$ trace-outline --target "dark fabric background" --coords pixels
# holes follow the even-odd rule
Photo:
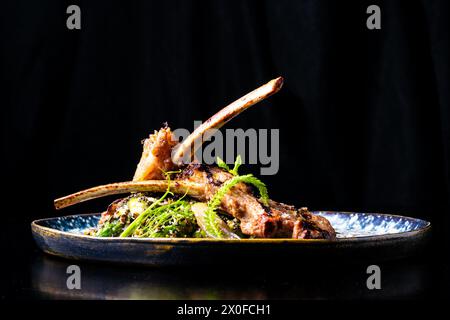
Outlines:
[[[2,46],[1,73],[3,80],[1,103],[2,123],[2,182],[9,184],[6,205],[13,204],[12,209],[2,213],[3,218],[26,227],[33,218],[100,210],[112,199],[100,200],[58,212],[51,207],[54,198],[94,185],[131,179],[141,151],[140,140],[167,121],[172,128],[183,127],[191,129],[194,120],[204,120],[228,103],[261,84],[279,75],[285,76],[285,86],[280,93],[236,118],[226,127],[257,128],[280,128],[280,170],[277,176],[264,177],[273,199],[315,209],[392,212],[432,220],[437,235],[448,240],[449,214],[449,130],[448,1],[102,1],[16,1],[2,2]],[[66,7],[73,2],[81,6],[83,28],[79,31],[66,29]],[[369,4],[379,4],[382,12],[382,30],[368,30],[366,9]],[[248,167],[249,171],[259,172],[257,167]]]

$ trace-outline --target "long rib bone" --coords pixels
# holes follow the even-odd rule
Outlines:
[[[98,186],[77,192],[54,200],[54,205],[56,209],[60,209],[82,202],[93,199],[116,194],[120,194],[136,192],[165,192],[169,186],[169,182],[166,180],[145,180],[147,181],[129,182],[121,182]],[[186,194],[200,200],[204,198],[205,193],[204,186],[195,183],[184,181],[172,181],[170,184],[170,191],[176,194]]]
[[[279,77],[272,80],[237,100],[221,110],[206,121],[184,140],[172,153],[172,159],[174,163],[181,164],[183,158],[187,151],[191,150],[192,146],[201,146],[194,143],[196,140],[205,138],[204,134],[209,130],[216,129],[221,127],[233,118],[251,106],[274,94],[280,90],[283,84],[283,78]],[[144,181],[122,182],[99,186],[88,189],[57,199],[53,202],[57,210],[77,203],[105,196],[116,194],[121,194],[131,192],[164,192],[167,187],[167,181],[163,180],[146,180],[140,179]],[[177,182],[171,185],[171,191],[175,193],[184,193],[187,191],[189,196],[198,197],[204,196],[204,190],[200,191],[201,186],[193,185],[189,185],[184,182]],[[156,152],[152,149],[149,154],[155,153],[159,156],[163,156],[162,162],[169,160],[165,158],[165,153]],[[153,175],[152,178],[147,177],[147,179],[159,179],[161,175]],[[145,166],[152,166],[152,163],[145,163]],[[161,144],[157,144],[154,148],[160,148]],[[170,148],[170,144],[164,147]],[[165,136],[166,140],[169,137]]]
[[[283,77],[279,77],[272,80],[235,101],[224,108],[210,118],[192,132],[189,136],[185,138],[181,144],[174,148],[172,155],[172,162],[178,165],[184,162],[190,162],[191,156],[195,154],[197,148],[201,146],[202,142],[208,138],[208,132],[210,136],[214,130],[219,128],[251,106],[276,93],[280,90],[283,84]]]

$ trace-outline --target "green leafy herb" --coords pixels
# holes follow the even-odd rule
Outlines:
[[[229,166],[219,157],[218,156],[216,162],[218,166],[219,167],[229,172],[230,170]]]
[[[115,221],[111,222],[107,221],[103,226],[102,228],[98,230],[96,236],[101,237],[113,237],[118,235],[122,229],[123,228],[123,224],[119,221]]]
[[[258,188],[261,203],[267,206],[269,201],[266,185],[251,174],[239,175],[238,171],[243,159],[238,155],[232,169],[221,159],[217,158],[217,165],[232,174],[231,178],[223,183],[207,204],[203,204],[203,208],[199,215],[193,201],[186,198],[186,194],[181,197],[177,197],[170,191],[171,181],[171,175],[181,171],[174,171],[164,172],[168,185],[165,193],[157,199],[141,194],[134,194],[124,200],[113,216],[95,231],[95,235],[101,237],[191,237],[237,238],[241,237],[235,232],[239,225],[230,221],[221,218],[218,209],[225,195],[235,186],[241,182]]]
[[[255,177],[251,174],[246,174],[248,175],[236,176],[231,179],[226,181],[219,189],[216,193],[211,199],[209,203],[210,207],[216,208],[221,204],[222,199],[229,190],[234,186],[239,183],[245,183],[250,184],[256,187],[260,194],[260,200],[263,204],[267,206],[269,198],[266,186],[262,181]]]
[[[254,186],[259,190],[260,196],[260,200],[263,204],[267,206],[269,199],[267,190],[266,186],[262,181],[250,174],[240,176],[239,175],[235,176],[231,179],[226,181],[219,189],[211,199],[208,203],[208,208],[205,214],[205,222],[208,233],[217,238],[221,238],[222,234],[220,229],[217,223],[217,219],[220,219],[217,214],[217,210],[223,198],[230,190],[230,189],[240,182],[250,184]]]
[[[242,164],[242,160],[240,155],[238,155],[235,161],[235,163],[233,169],[229,172],[236,176],[238,175],[238,170],[239,168]]]
[[[168,186],[166,191],[161,198],[160,198],[154,202],[144,211],[120,234],[120,237],[126,237],[131,236],[134,232],[139,226],[141,224],[142,224],[149,215],[152,214],[153,208],[154,208],[160,203],[169,195],[173,195],[170,191],[170,177],[171,176],[167,175],[168,179]]]
[[[242,164],[242,159],[240,155],[238,155],[235,162],[233,169],[230,169],[226,163],[219,157],[217,159],[217,165],[221,168],[230,172],[234,177],[224,183],[210,200],[208,203],[208,207],[205,213],[205,228],[208,234],[216,238],[222,238],[223,236],[219,223],[221,220],[217,213],[217,210],[223,198],[230,190],[233,187],[239,183],[244,183],[252,185],[256,187],[260,194],[260,201],[266,206],[268,206],[269,202],[267,187],[262,181],[250,174],[240,176],[238,173],[238,169]]]
[[[242,165],[242,159],[240,155],[238,155],[235,161],[233,169],[230,169],[228,165],[219,157],[217,157],[217,161],[216,162],[218,166],[219,167],[227,171],[235,176],[237,176],[239,167]]]
[[[155,201],[138,216],[122,233],[119,237],[127,237],[131,236],[144,237],[170,237],[191,235],[195,230],[196,225],[194,216],[190,208],[190,202],[184,199],[186,194],[177,200],[169,199],[165,199],[170,195],[174,196],[170,189],[170,174],[179,172],[178,171],[164,172],[168,183],[167,191],[159,199]]]
[[[154,210],[151,216],[146,221],[142,228],[142,233],[138,236],[149,237],[168,237],[192,235],[192,234],[197,226],[194,216],[190,208],[191,206],[190,202],[181,198],[177,200],[161,206]]]

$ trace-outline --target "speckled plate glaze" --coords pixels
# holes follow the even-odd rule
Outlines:
[[[92,260],[131,264],[161,265],[231,264],[237,260],[251,263],[296,262],[311,258],[318,260],[325,259],[329,261],[334,259],[369,260],[381,261],[412,256],[420,253],[428,241],[431,227],[430,223],[420,219],[388,214],[318,211],[313,213],[327,217],[337,232],[338,237],[335,241],[321,240],[289,239],[252,239],[230,240],[221,239],[155,238],[101,238],[83,235],[83,230],[96,226],[100,215],[94,214],[77,215],[36,220],[31,225],[34,238],[38,246],[47,253],[72,259]]]

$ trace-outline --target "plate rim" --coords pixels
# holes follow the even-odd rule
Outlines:
[[[64,217],[71,218],[69,217],[92,216],[99,215],[102,213],[93,213],[77,214],[37,219],[31,222],[31,228],[33,233],[37,232],[41,234],[46,233],[74,238],[81,240],[88,240],[108,242],[148,243],[163,244],[217,244],[284,244],[288,243],[293,244],[324,244],[362,242],[368,242],[388,240],[403,239],[427,234],[432,228],[431,222],[426,220],[395,214],[368,212],[334,211],[326,210],[316,210],[310,212],[316,213],[365,214],[404,218],[418,220],[425,222],[425,226],[415,230],[379,235],[373,235],[357,237],[339,238],[333,240],[327,239],[304,239],[282,238],[224,239],[202,238],[138,238],[126,237],[122,238],[118,237],[97,237],[60,230],[41,225],[44,221],[52,220]]]

